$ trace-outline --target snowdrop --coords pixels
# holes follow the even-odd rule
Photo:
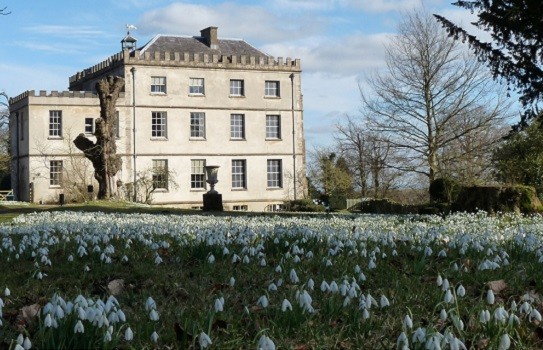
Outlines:
[[[156,331],[155,331],[151,334],[151,338],[150,336],[152,342],[155,343],[159,342],[158,341],[159,336],[158,335]]]
[[[268,299],[266,295],[261,295],[257,301],[257,305],[262,306],[260,307],[264,308],[268,307],[269,303]]]
[[[454,301],[454,297],[450,289],[447,289],[446,293],[445,291],[444,299],[443,299],[445,303],[452,303]]]
[[[265,335],[262,335],[258,341],[257,350],[275,350],[276,348],[274,343],[270,338]]]
[[[382,308],[390,306],[390,303],[388,299],[385,295],[382,295],[380,299],[380,307]]]
[[[441,321],[445,321],[446,320],[448,315],[447,316],[447,311],[445,309],[441,309],[439,318],[440,318]]]
[[[413,327],[413,323],[411,317],[408,315],[407,314],[404,318],[403,322],[403,326],[408,329],[411,329]]]
[[[457,288],[456,294],[460,297],[464,297],[466,292],[464,286],[460,284]]]
[[[215,298],[214,306],[215,312],[222,312],[224,308],[224,301],[218,298],[216,300]]]
[[[495,297],[493,291],[490,289],[487,291],[486,302],[491,305],[494,304],[495,300]]]
[[[125,331],[124,336],[125,340],[128,341],[134,340],[133,339],[134,335],[133,332],[129,326]]]
[[[157,321],[159,320],[159,316],[156,310],[154,309],[152,309],[149,314],[149,319],[152,321]]]
[[[284,312],[288,310],[292,311],[292,306],[289,300],[285,299],[284,299],[282,303],[281,310]]]
[[[510,338],[509,337],[507,333],[504,333],[500,338],[500,342],[498,348],[498,350],[506,350],[510,348],[511,344]]]
[[[74,327],[74,333],[84,333],[84,327],[81,321],[82,320],[78,320],[75,326]]]
[[[206,333],[202,332],[199,335],[198,339],[200,347],[204,349],[212,345],[212,343],[211,339]]]
[[[9,297],[11,294],[11,292],[9,288],[7,286],[4,291],[4,295],[5,297]]]

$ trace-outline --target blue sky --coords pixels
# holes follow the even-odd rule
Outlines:
[[[0,0],[0,8],[7,6],[12,14],[0,17],[0,31],[2,38],[0,49],[0,91],[5,91],[10,96],[15,96],[27,90],[67,90],[68,77],[107,58],[120,50],[120,41],[126,33],[125,24],[132,24],[139,28],[131,33],[138,39],[138,45],[143,45],[156,34],[199,35],[200,30],[209,26],[217,26],[219,38],[242,38],[259,49],[276,57],[300,58],[302,62],[302,91],[304,95],[304,114],[307,149],[330,143],[335,124],[346,114],[357,115],[360,105],[358,84],[367,74],[384,67],[384,46],[394,32],[401,12],[424,7],[427,12],[442,14],[458,23],[470,23],[470,14],[451,5],[452,0],[271,0],[263,1],[235,0],[225,1],[205,0],[191,1],[149,0],[103,0],[85,1],[63,0]]]

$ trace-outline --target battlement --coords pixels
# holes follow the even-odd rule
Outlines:
[[[134,52],[124,51],[110,57],[106,60],[94,66],[77,73],[69,78],[70,87],[79,82],[91,79],[123,64],[128,65],[153,66],[204,68],[238,69],[301,72],[301,64],[300,59],[295,59],[278,57],[277,59],[270,56],[225,55],[199,53],[177,52],[142,52],[138,50]]]
[[[87,91],[52,91],[48,92],[44,90],[41,90],[37,92],[34,90],[27,90],[21,94],[12,98],[10,98],[9,103],[12,104],[16,103],[29,97],[56,97],[79,98],[90,98],[97,99],[98,95],[95,93]],[[121,92],[119,97],[124,98],[124,92]]]

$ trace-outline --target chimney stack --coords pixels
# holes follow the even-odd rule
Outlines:
[[[212,49],[213,49],[217,50],[218,48],[217,27],[209,27],[202,30],[201,31],[201,37],[203,37],[204,41],[205,44]]]

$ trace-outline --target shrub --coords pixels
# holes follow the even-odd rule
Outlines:
[[[294,212],[324,212],[325,210],[324,206],[315,204],[311,199],[301,199],[299,200],[294,200],[286,202],[285,203],[286,207],[287,205],[287,210]]]
[[[453,211],[461,211],[474,212],[479,210],[483,210],[490,213],[501,212],[512,212],[533,213],[541,210],[541,203],[538,198],[534,188],[530,186],[515,185],[513,186],[475,186],[463,187],[459,193],[458,197],[452,205]]]
[[[429,188],[430,198],[431,202],[438,203],[451,203],[455,201],[459,193],[461,188],[460,184],[456,181],[451,179],[445,178],[439,178],[432,181]]]
[[[360,212],[364,213],[387,214],[411,214],[418,213],[418,210],[416,206],[404,205],[393,201],[389,199],[372,199],[370,200],[362,201],[357,207]]]

